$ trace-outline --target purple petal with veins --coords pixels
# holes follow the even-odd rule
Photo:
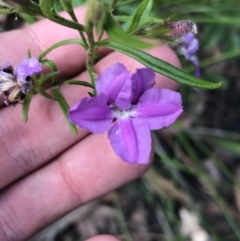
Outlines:
[[[83,128],[88,130],[93,133],[102,133],[108,131],[111,126],[112,121],[113,117],[113,114],[111,110],[107,105],[107,99],[105,95],[103,94],[98,95],[100,96],[89,98],[91,97],[87,97],[82,99],[76,104],[70,108],[69,113],[69,118],[71,122],[78,125]]]
[[[42,72],[42,66],[38,59],[34,58],[26,58],[28,59],[24,59],[15,69],[15,74],[18,82],[25,82],[27,77],[31,77],[34,75]]]
[[[127,109],[130,107],[130,100],[131,96],[132,82],[130,74],[124,66],[124,65],[118,63],[112,66],[102,73],[98,78],[96,84],[96,90],[98,94],[103,93],[104,93],[107,98],[107,104],[109,105],[113,104],[117,107],[122,110]]]
[[[137,103],[138,100],[141,95],[148,89],[152,88],[155,84],[155,75],[152,69],[150,68],[140,68],[142,69],[137,69],[136,73],[132,75],[132,98],[131,103],[133,104]]]
[[[139,120],[144,121],[148,124],[151,130],[159,129],[163,127],[166,127],[173,123],[182,112],[181,100],[181,96],[179,93],[166,89],[150,89],[145,91],[143,95],[141,96],[137,105],[132,108],[131,112],[133,116]]]
[[[118,120],[112,127],[108,133],[108,138],[116,154],[123,160],[132,164],[146,164],[149,162],[151,149],[151,136],[148,124],[137,120],[129,119],[125,119],[123,120]]]

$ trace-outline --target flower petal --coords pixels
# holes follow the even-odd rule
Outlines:
[[[198,78],[202,77],[201,76],[201,74],[199,62],[196,56],[195,55],[189,58],[189,60],[194,64],[195,68],[195,76]]]
[[[199,49],[199,42],[198,40],[193,33],[189,33],[185,35],[180,39],[179,49],[178,47],[178,49],[181,54],[183,54],[186,59],[190,60],[190,58],[196,54]]]
[[[5,95],[10,93],[12,89],[18,85],[16,80],[13,74],[13,67],[8,63],[7,63],[1,67],[0,68],[0,94],[5,96]]]
[[[119,120],[113,125],[108,134],[108,138],[110,141],[114,151],[120,158],[129,163],[134,164],[146,164],[149,162],[151,149],[151,136],[149,128],[147,124],[143,122],[137,120],[127,119]]]
[[[99,96],[91,98],[89,97],[81,99],[80,101],[70,108],[69,113],[69,118],[71,122],[78,125],[83,128],[88,130],[93,133],[102,133],[108,131],[110,127],[112,122],[113,116],[111,109],[107,106],[107,100],[103,93],[99,95]]]
[[[132,104],[136,104],[140,96],[148,89],[152,88],[155,84],[155,75],[152,69],[150,68],[140,68],[142,69],[137,69],[136,73],[132,75],[132,98],[131,102]]]
[[[150,89],[145,91],[143,95],[141,96],[137,105],[132,108],[131,112],[131,116],[136,118],[147,123],[148,123],[150,130],[159,129],[168,126],[173,123],[182,112],[182,108],[181,104],[182,102],[180,94],[174,91],[167,89]]]
[[[104,93],[107,98],[107,104],[109,105],[113,104],[122,110],[128,109],[130,106],[130,102],[132,87],[132,81],[130,77],[130,74],[124,66],[124,65],[123,65],[119,63],[113,65],[103,72],[98,78],[96,82],[96,90],[99,96],[100,93]]]
[[[18,82],[22,82],[23,83],[25,82],[27,77],[29,76],[32,77],[32,76],[41,72],[42,72],[42,68],[41,63],[37,60],[39,59],[33,58],[26,58],[28,59],[24,59],[15,69],[15,74]]]

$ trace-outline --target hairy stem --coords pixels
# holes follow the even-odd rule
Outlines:
[[[89,73],[91,80],[91,84],[95,86],[96,73],[95,72],[93,64],[94,65],[95,54],[97,49],[96,50],[95,44],[93,32],[93,25],[94,24],[90,23],[87,29],[87,33],[89,46],[87,54],[87,59],[86,63],[87,69]],[[95,91],[96,90],[93,90],[93,94],[96,94]]]
[[[83,32],[80,30],[79,29],[79,33],[83,41],[86,48],[88,48],[89,47],[86,39]],[[78,23],[78,21],[74,12],[73,9],[72,10],[68,12],[72,19],[74,21]]]

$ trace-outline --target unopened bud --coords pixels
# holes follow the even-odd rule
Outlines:
[[[189,20],[184,20],[180,21],[173,22],[167,21],[165,21],[161,23],[153,23],[149,25],[138,30],[134,35],[140,36],[151,39],[157,39],[173,41],[191,32],[196,33],[197,29],[195,23]]]
[[[195,23],[189,20],[181,20],[183,21],[170,22],[166,23],[165,27],[172,29],[167,35],[170,39],[177,39],[187,34],[188,33],[192,32],[196,34],[197,30],[196,25]]]
[[[85,20],[87,27],[89,24],[89,23],[93,24],[95,26],[101,24],[102,26],[105,19],[105,11],[104,6],[102,0],[88,0],[88,8],[85,16]]]

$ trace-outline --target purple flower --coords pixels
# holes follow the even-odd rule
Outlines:
[[[7,105],[9,105],[11,101],[10,102],[9,97],[12,92],[17,93],[21,92],[20,91],[20,89],[13,74],[13,67],[8,63],[7,62],[4,66],[0,67],[0,96],[1,94],[4,98],[4,103]]]
[[[6,91],[10,88],[11,88],[16,84],[14,75],[13,74],[13,70],[12,66],[8,63],[7,62],[4,66],[0,67],[0,92],[2,92]]]
[[[108,131],[108,138],[116,154],[127,162],[135,164],[148,164],[151,150],[151,137],[150,130],[155,130],[172,124],[182,112],[181,97],[179,93],[166,89],[153,89],[155,82],[155,75],[151,68],[146,68],[138,69],[132,76],[122,64],[118,63],[105,70],[98,78],[96,84],[97,97],[87,97],[82,99],[78,102],[70,109],[69,114],[70,121],[93,133],[102,133]]]
[[[15,69],[8,63],[7,63],[2,67],[0,67],[0,95],[4,96],[5,101],[4,102],[8,105],[15,102],[19,102],[22,100],[23,94],[27,94],[32,88],[32,79],[33,75],[40,73],[42,70],[41,64],[39,62],[36,58],[30,58],[23,60]]]
[[[24,94],[26,94],[31,88],[31,82],[32,78],[34,75],[42,72],[42,67],[40,62],[35,58],[26,58],[28,59],[24,59],[15,69],[15,74],[17,81],[21,86],[21,89]]]
[[[196,54],[199,49],[199,42],[195,36],[195,34],[191,32],[187,34],[180,38],[180,42],[178,50],[185,58],[193,63],[195,67],[195,76],[199,78],[200,76],[200,68],[198,60],[196,56]]]

